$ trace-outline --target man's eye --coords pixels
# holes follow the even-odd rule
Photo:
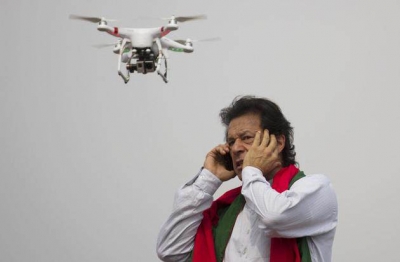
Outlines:
[[[228,146],[232,147],[234,143],[234,140],[231,140],[227,142]]]
[[[254,139],[254,137],[250,136],[244,136],[242,139],[243,142],[248,143],[252,143]]]

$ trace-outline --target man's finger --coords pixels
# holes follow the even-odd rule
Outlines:
[[[254,147],[258,147],[260,145],[261,141],[260,142],[261,132],[259,131],[257,131],[255,137],[254,142],[253,140],[253,144],[252,146]]]
[[[261,144],[263,147],[267,147],[270,141],[269,131],[266,129],[265,128],[263,136],[263,140],[262,140]]]
[[[219,150],[220,154],[225,155],[227,153],[225,147],[221,146],[220,148],[219,146]]]
[[[229,153],[230,151],[229,145],[226,143],[222,145],[224,150],[225,150],[226,153]]]
[[[225,154],[229,153],[229,146],[228,148],[227,144],[223,144],[219,145],[212,150],[217,154],[225,155]]]

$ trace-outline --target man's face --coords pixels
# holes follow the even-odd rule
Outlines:
[[[236,174],[241,181],[242,178],[241,174],[243,167],[243,161],[246,154],[252,145],[257,131],[262,131],[260,117],[260,115],[250,113],[233,119],[230,123],[228,127],[227,138],[227,142],[230,148],[230,154],[232,158],[234,170]]]

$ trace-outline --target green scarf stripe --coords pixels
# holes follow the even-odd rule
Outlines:
[[[293,184],[298,180],[304,177],[305,177],[305,175],[303,171],[299,171],[292,179],[289,184],[289,188],[288,186],[289,190]]]
[[[307,240],[307,237],[302,237],[297,239],[297,242],[300,253],[301,258],[301,262],[312,262],[310,253]],[[294,176],[290,182],[289,186],[289,190],[293,184],[298,180],[304,177],[306,177],[305,176],[304,172],[300,171],[295,177]]]
[[[298,247],[300,252],[301,262],[312,262],[307,240],[307,237],[300,237],[302,238],[298,238],[297,241]]]
[[[225,208],[222,212],[218,214],[220,218],[218,223],[213,229],[214,243],[217,262],[222,262],[225,254],[225,250],[229,240],[231,236],[232,231],[238,215],[242,210],[245,204],[244,196],[240,194],[235,199],[228,208]]]

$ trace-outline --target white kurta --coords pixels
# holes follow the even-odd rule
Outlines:
[[[245,167],[242,172],[243,185],[242,192],[246,199],[246,203],[243,210],[239,215],[234,226],[232,234],[226,249],[224,261],[229,262],[259,261],[268,262],[270,254],[270,237],[276,237],[295,238],[308,236],[308,244],[313,262],[331,262],[332,247],[337,221],[338,213],[336,195],[327,177],[320,175],[309,175],[295,182],[290,190],[279,193],[272,189],[270,184],[263,176],[259,169],[252,167]],[[193,248],[195,235],[203,217],[201,213],[212,205],[213,195],[222,182],[209,171],[204,168],[196,177],[182,187],[176,194],[172,213],[161,229],[157,243],[157,252],[160,259],[164,261],[187,261]]]

